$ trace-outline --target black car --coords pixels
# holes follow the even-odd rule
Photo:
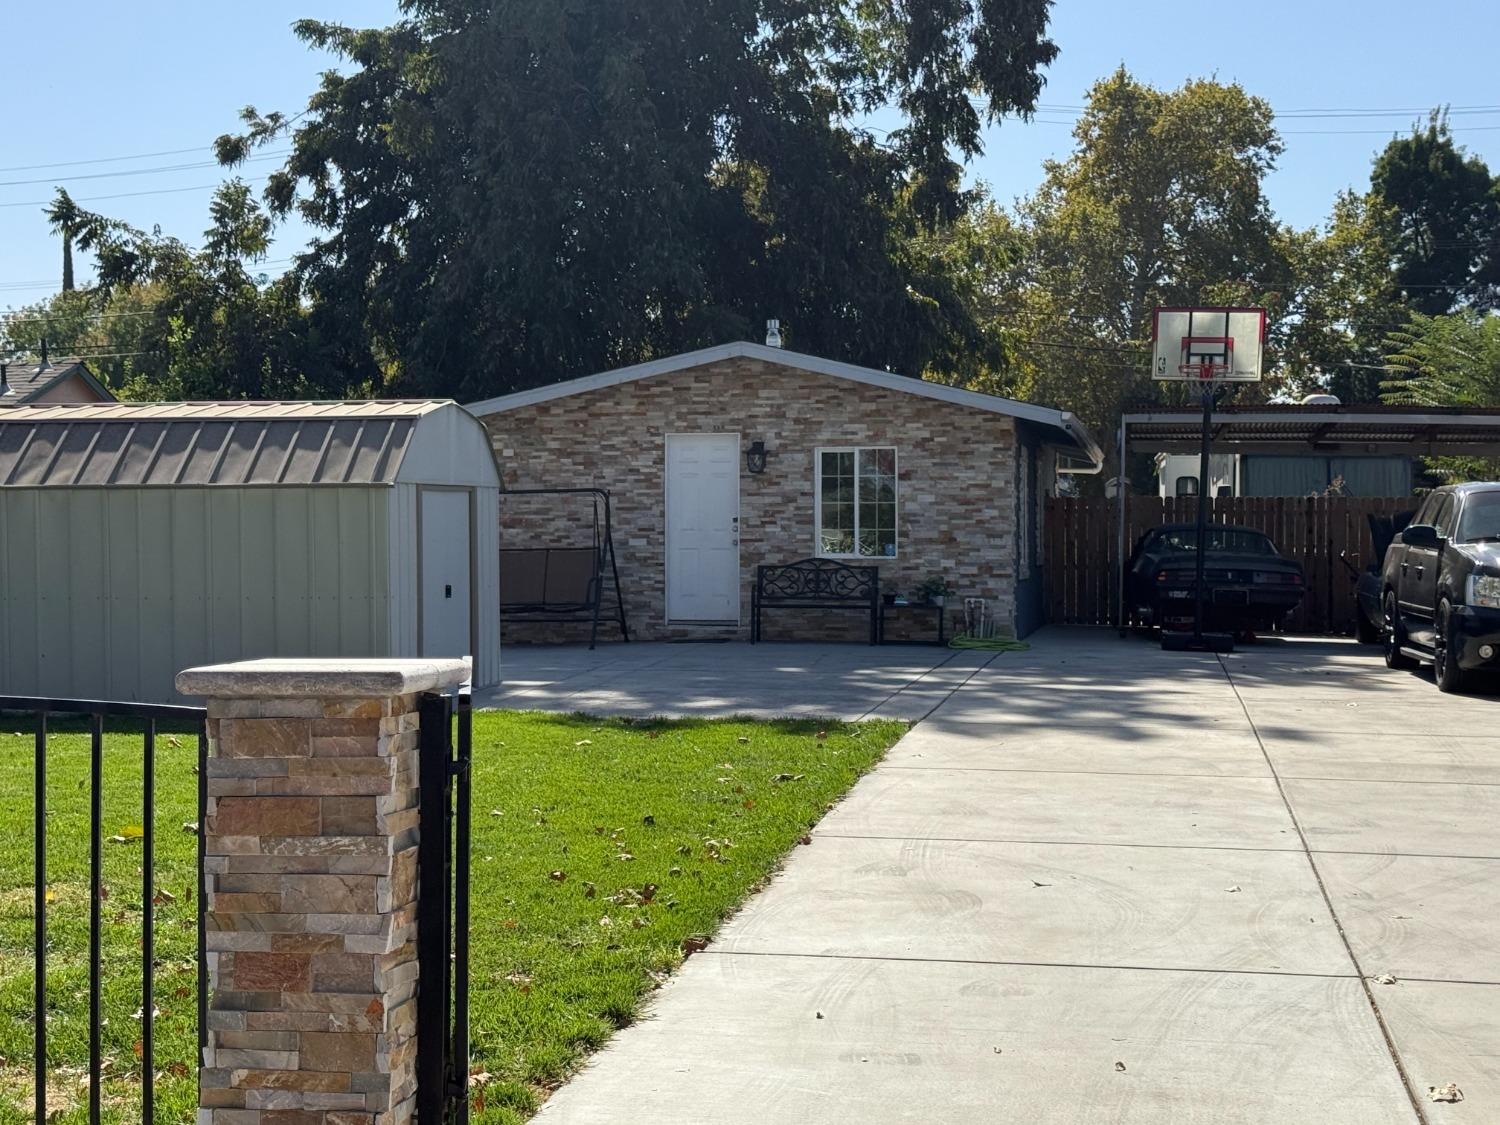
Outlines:
[[[1447,486],[1431,492],[1409,525],[1387,550],[1382,570],[1385,662],[1391,667],[1410,667],[1414,661],[1432,661],[1438,686],[1442,691],[1459,691],[1474,670],[1500,668],[1500,528],[1500,482]]]
[[[1208,528],[1205,555],[1205,628],[1242,634],[1272,631],[1301,600],[1306,586],[1301,564],[1281,556],[1267,535],[1251,528],[1214,524]],[[1167,629],[1191,629],[1194,623],[1197,531],[1194,524],[1173,524],[1154,529],[1139,539],[1127,568],[1126,601],[1136,624]]]

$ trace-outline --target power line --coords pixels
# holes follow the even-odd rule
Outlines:
[[[81,203],[189,192],[220,188],[225,181],[215,183],[173,188],[145,190],[136,192],[118,193],[89,197],[79,197],[73,201]],[[19,201],[0,203],[0,208],[39,206],[49,206],[54,200],[42,200]],[[261,176],[247,180],[247,184],[260,184],[265,182],[269,177]]]
[[[180,155],[198,152],[202,152],[211,146],[197,145],[188,148],[110,157],[103,157],[61,162],[4,167],[0,167],[0,174],[7,173],[102,164]]]
[[[154,174],[221,166],[218,160],[184,163],[144,168],[83,174],[64,178],[75,181]],[[0,181],[0,187],[20,186],[51,183],[55,183],[59,177],[42,177],[42,178],[7,181]],[[259,161],[282,158],[290,153],[289,148],[246,157],[244,162]]]

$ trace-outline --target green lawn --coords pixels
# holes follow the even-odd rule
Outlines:
[[[632,1018],[645,997],[682,959],[684,942],[712,934],[824,813],[906,729],[899,723],[632,721],[486,711],[475,715],[472,966],[476,1123],[518,1123],[592,1051]],[[49,1103],[62,1123],[86,1120],[88,872],[88,738],[84,727],[55,725],[49,752]],[[196,821],[195,737],[163,732],[157,744],[157,1118],[163,1122],[190,1121],[195,1101],[194,884],[195,837],[182,826]],[[111,1121],[139,1120],[141,864],[141,754],[139,729],[126,727],[107,737],[104,798],[106,835],[125,838],[105,844],[105,1117]],[[0,1125],[29,1121],[32,1074],[32,738],[28,718],[0,717],[0,815],[9,843],[0,850]]]

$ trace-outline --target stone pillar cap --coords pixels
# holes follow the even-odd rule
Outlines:
[[[320,697],[327,698],[368,698],[389,697],[447,689],[468,681],[472,675],[468,658],[410,659],[270,658],[191,668],[178,673],[174,684],[183,695],[223,699]]]

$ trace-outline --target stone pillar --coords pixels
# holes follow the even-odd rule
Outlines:
[[[200,1125],[399,1125],[413,1120],[416,1064],[418,765],[418,700],[422,692],[447,690],[468,678],[467,663],[459,660],[261,660],[191,669],[176,677],[179,692],[207,699],[210,751],[205,824],[208,964],[211,991],[207,1046],[200,1072]]]

